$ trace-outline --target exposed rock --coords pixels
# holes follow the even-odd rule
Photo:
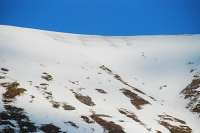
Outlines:
[[[142,109],[142,105],[143,106],[147,104],[151,104],[149,102],[136,94],[131,91],[127,89],[121,89],[122,93],[129,98],[130,98],[131,103],[138,109]]]
[[[10,83],[10,84],[6,86],[6,91],[3,95],[6,100],[7,98],[10,99],[15,98],[15,97],[20,95],[24,93],[26,90],[27,89],[22,88],[18,88],[19,84],[20,83],[14,82],[12,83]]]
[[[177,118],[173,117],[169,115],[159,115],[160,118],[159,123],[161,125],[168,129],[171,133],[192,133],[192,129],[188,126],[187,126],[185,121],[184,123],[184,121]],[[176,124],[173,123],[175,122]]]
[[[75,85],[79,85],[79,81],[73,81],[69,80],[69,82]]]
[[[6,68],[1,68],[2,71],[7,72],[10,70]]]
[[[105,90],[101,89],[94,89],[100,93],[105,94],[107,93]]]
[[[89,106],[95,106],[95,104],[92,100],[91,97],[87,96],[85,96],[79,93],[73,92],[77,100],[78,100],[82,103]]]
[[[40,83],[41,86],[48,86],[48,84],[46,83]]]
[[[60,103],[52,100],[52,101],[49,102],[52,103],[52,107],[55,108],[59,108],[60,107]]]
[[[2,133],[15,133],[15,130],[13,128],[9,127],[5,127],[2,131]]]
[[[40,127],[41,130],[46,133],[60,133],[61,132],[59,127],[56,126],[50,123],[51,124],[45,124]]]
[[[49,81],[53,80],[52,74],[51,76],[49,73],[44,72],[41,77],[41,78],[47,80],[45,81]]]
[[[89,123],[94,123],[94,121],[90,120],[90,118],[86,116],[81,116],[81,117],[85,122],[91,124]]]
[[[115,123],[111,121],[107,121],[102,118],[101,119],[98,115],[92,114],[90,117],[96,122],[100,125],[106,130],[109,132],[107,133],[125,133],[123,130],[123,129],[120,125],[116,124]]]
[[[196,78],[194,79],[193,79],[191,83],[181,92],[184,96],[185,99],[189,99],[189,102],[186,107],[190,109],[193,112],[200,113],[200,78]]]
[[[74,127],[76,128],[80,128],[76,125],[77,124],[71,121],[67,121],[69,122],[64,122],[65,124],[69,124]]]
[[[127,109],[120,108],[118,111],[122,114],[123,114],[128,117],[132,119],[136,122],[143,126],[145,126],[145,124],[140,120],[139,119],[134,113],[126,110]]]
[[[0,76],[0,79],[5,79],[5,76]]]
[[[64,102],[62,106],[64,110],[75,110],[76,108],[71,105],[69,105],[65,103]]]
[[[37,129],[37,128],[34,124],[34,123],[30,121],[29,117],[27,116],[22,108],[18,108],[14,106],[8,105],[4,105],[5,111],[0,113],[1,114],[0,116],[0,120],[1,124],[0,125],[8,125],[10,127],[15,127],[19,126],[20,132],[25,133],[31,132],[35,132]],[[11,131],[11,132],[14,131],[14,129],[12,128],[7,128],[3,129],[3,131],[5,130],[6,131]],[[11,124],[11,120],[14,121],[16,121],[17,125],[14,125],[12,122]],[[9,132],[7,132],[9,133],[11,133]]]

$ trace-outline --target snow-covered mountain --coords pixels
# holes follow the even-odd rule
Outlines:
[[[1,132],[8,133],[18,132],[22,133],[31,132],[35,132],[56,133],[60,132],[71,133],[114,133],[200,133],[200,77],[200,35],[157,36],[106,37],[102,36],[79,35],[38,30],[0,25],[0,128]]]

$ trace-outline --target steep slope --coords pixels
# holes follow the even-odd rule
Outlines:
[[[114,133],[130,133],[134,132],[141,133],[200,133],[199,125],[200,121],[198,111],[194,111],[194,107],[198,106],[199,91],[198,87],[191,85],[192,80],[194,83],[194,71],[198,72],[200,61],[200,35],[188,36],[150,36],[128,37],[110,37],[98,36],[78,35],[45,31],[30,29],[7,26],[0,26],[0,112],[0,128],[1,132],[38,132],[55,133],[59,132],[76,133],[101,133],[105,132]],[[187,98],[187,88],[195,88],[195,98]]]

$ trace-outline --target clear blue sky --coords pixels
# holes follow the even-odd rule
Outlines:
[[[200,33],[200,0],[0,0],[0,24],[13,25],[18,26],[35,28],[47,30],[66,32],[89,34],[114,35],[141,35],[164,34],[195,34]]]

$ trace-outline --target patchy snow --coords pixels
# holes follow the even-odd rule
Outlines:
[[[0,25],[0,68],[5,68],[10,71],[1,70],[0,76],[4,76],[4,78],[0,79],[0,83],[10,82],[19,82],[20,87],[27,89],[25,93],[14,98],[12,102],[6,103],[4,95],[7,88],[0,86],[0,111],[6,111],[5,105],[12,105],[19,108],[22,108],[31,121],[37,128],[34,132],[42,132],[41,125],[51,123],[60,128],[61,131],[65,131],[69,133],[91,133],[89,132],[100,133],[109,130],[98,122],[95,118],[90,116],[93,114],[100,115],[98,118],[104,119],[104,123],[111,121],[122,127],[124,132],[130,133],[134,132],[141,133],[155,133],[159,131],[166,133],[170,132],[167,128],[159,124],[160,119],[159,115],[166,114],[182,120],[186,122],[186,126],[190,127],[194,133],[200,133],[199,125],[200,121],[198,115],[192,113],[185,108],[187,101],[180,96],[180,92],[191,82],[193,76],[190,70],[200,65],[200,35],[162,36],[146,36],[112,37],[80,35],[45,31]],[[118,111],[122,108],[134,114],[144,125]],[[65,110],[63,106],[65,104],[73,106],[75,110]],[[133,93],[128,95],[122,94],[123,87]],[[86,116],[93,122],[87,123],[80,116]],[[43,73],[47,73],[52,78],[42,78]],[[107,93],[99,93],[96,89],[104,90]],[[142,104],[141,99],[149,102],[149,104]],[[135,105],[131,102],[131,95],[134,95],[133,101]],[[137,108],[136,103],[141,105],[141,109]],[[171,121],[172,125],[177,126],[176,122]],[[10,120],[15,126],[17,121]],[[4,128],[4,125],[0,126],[0,130]],[[105,66],[104,70],[99,66]],[[138,92],[134,87],[140,90]],[[20,130],[17,126],[15,129]],[[95,105],[91,105],[92,101]]]

